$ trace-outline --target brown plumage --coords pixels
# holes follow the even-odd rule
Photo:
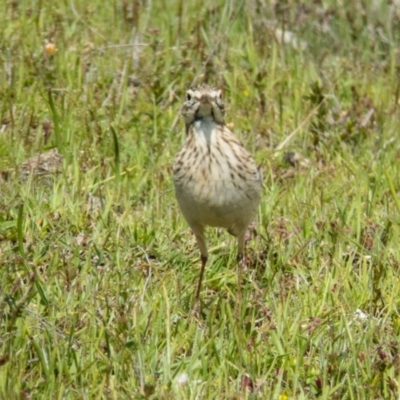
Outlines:
[[[248,226],[255,216],[260,200],[262,184],[262,178],[253,158],[224,123],[224,105],[221,95],[221,91],[209,85],[200,85],[189,90],[181,111],[186,125],[186,139],[183,147],[176,158],[173,169],[173,178],[176,195],[180,208],[186,220],[193,231],[201,254],[202,265],[195,298],[195,308],[198,304],[204,271],[208,256],[204,232],[205,226],[226,228],[230,233],[237,237],[238,243],[238,260],[240,269],[244,254],[245,240],[245,234]]]

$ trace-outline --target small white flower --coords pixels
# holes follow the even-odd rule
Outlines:
[[[184,373],[179,374],[176,379],[178,384],[182,385],[186,384],[188,382],[189,378],[188,374],[186,372],[182,372]]]
[[[356,311],[354,313],[355,318],[362,321],[365,320],[366,320],[370,317],[369,316],[359,309],[356,309]]]

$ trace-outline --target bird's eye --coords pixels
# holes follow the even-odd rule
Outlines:
[[[187,92],[186,100],[189,101],[192,99],[192,96],[188,93]]]

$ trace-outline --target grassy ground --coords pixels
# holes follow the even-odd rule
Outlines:
[[[399,282],[399,179],[400,7],[397,2],[273,1],[99,1],[68,0],[54,4],[44,1],[3,1],[0,7],[0,263],[0,398],[9,399],[288,399],[386,399],[399,397]],[[223,88],[228,107],[227,120],[264,169],[264,187],[257,228],[247,246],[248,262],[241,305],[237,305],[236,243],[225,231],[209,230],[208,241],[212,254],[203,285],[203,312],[200,322],[189,318],[199,267],[199,251],[174,199],[170,167],[185,135],[178,111],[186,90],[192,84],[206,81]],[[44,177],[34,173],[23,180],[23,161],[54,148],[64,157],[59,173]]]

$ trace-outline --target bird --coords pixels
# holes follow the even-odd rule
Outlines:
[[[260,202],[262,186],[262,174],[254,159],[224,122],[225,108],[221,90],[211,85],[203,83],[187,90],[185,100],[181,108],[181,114],[185,123],[186,137],[182,148],[176,157],[173,166],[173,180],[176,198],[180,209],[186,221],[193,232],[200,252],[201,266],[194,303],[194,309],[200,309],[199,301],[204,273],[208,258],[208,254],[204,231],[207,226],[225,228],[231,234],[237,237],[237,252],[239,291],[241,283],[241,270],[243,266],[246,230],[256,214]]]

